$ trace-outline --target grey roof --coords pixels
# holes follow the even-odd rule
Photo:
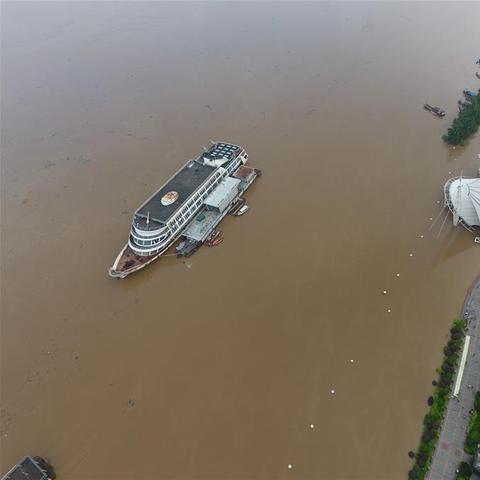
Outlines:
[[[223,217],[223,215],[217,211],[202,210],[195,218],[186,228],[183,233],[183,236],[189,239],[197,241],[204,241],[208,236],[212,230],[219,222]]]
[[[241,181],[239,179],[230,177],[226,177],[218,185],[210,194],[205,200],[204,203],[207,205],[215,207],[220,207],[222,203],[226,202],[230,202],[239,193],[238,185]]]
[[[145,217],[149,214],[151,219],[164,223],[183,205],[185,201],[213,172],[215,168],[196,161],[190,161],[173,177],[144,205],[135,214]],[[161,202],[162,197],[167,193],[172,191],[177,192],[178,196],[177,200],[169,205],[163,205]]]
[[[24,458],[1,479],[4,480],[46,480],[49,478],[47,476],[38,466],[32,459],[32,458],[28,456]]]

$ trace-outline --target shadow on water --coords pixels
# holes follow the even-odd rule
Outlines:
[[[465,252],[480,247],[474,241],[475,233],[472,233],[460,226],[458,227],[450,226],[448,232],[443,237],[438,251],[433,260],[432,265],[436,266],[444,261],[444,260],[451,259]],[[447,218],[448,222],[452,218]],[[452,216],[449,212],[448,217]]]

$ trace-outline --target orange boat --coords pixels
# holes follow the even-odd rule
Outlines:
[[[205,241],[205,245],[212,247],[217,245],[223,241],[223,232],[219,230],[214,230]]]

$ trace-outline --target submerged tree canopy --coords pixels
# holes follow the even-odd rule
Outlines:
[[[461,108],[459,114],[454,120],[451,127],[448,130],[447,134],[443,135],[443,140],[448,143],[454,145],[462,144],[464,140],[477,131],[480,125],[480,89],[477,94],[469,99],[467,102],[461,103]]]

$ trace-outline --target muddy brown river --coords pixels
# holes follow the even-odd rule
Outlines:
[[[480,250],[466,230],[454,228],[441,212],[443,182],[454,174],[477,175],[480,136],[472,138],[464,148],[448,149],[440,138],[455,115],[462,88],[479,88],[474,61],[480,56],[480,3],[51,3],[2,3],[1,326],[1,474],[27,452],[50,458],[60,479],[269,478],[364,479],[404,479],[411,464],[406,453],[417,446],[427,399],[451,321],[458,315],[467,289],[480,269]],[[198,154],[210,139],[240,143],[263,175],[248,192],[249,214],[222,222],[225,240],[218,248],[204,248],[185,261],[167,257],[121,282],[107,277],[107,270],[126,241],[133,211],[188,159]],[[447,119],[437,119],[421,108],[426,101],[447,109]]]

